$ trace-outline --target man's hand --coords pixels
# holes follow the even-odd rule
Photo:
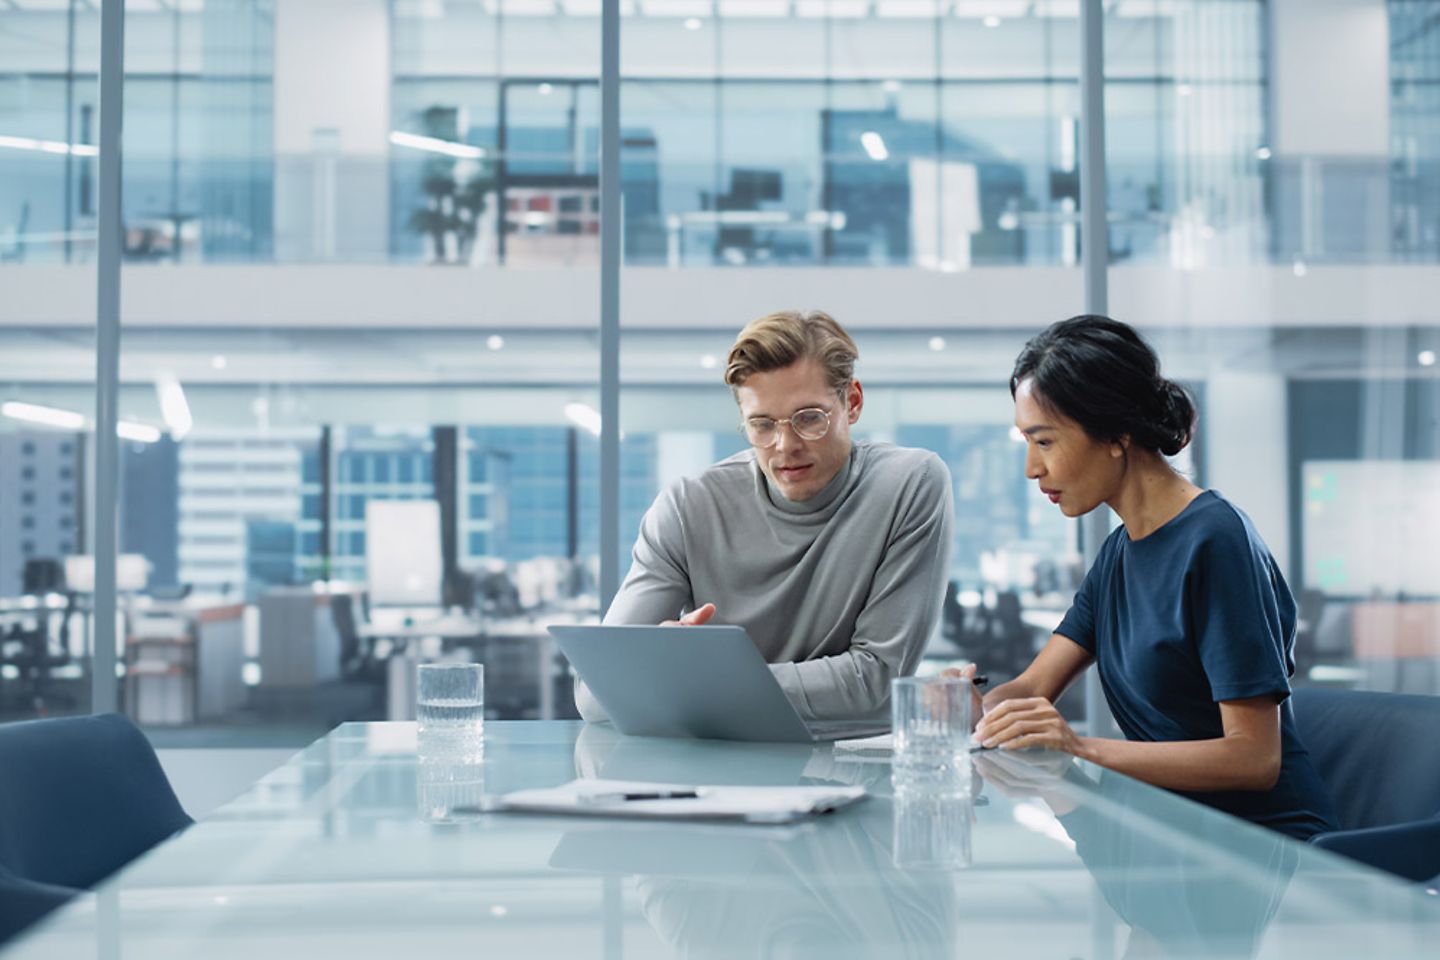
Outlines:
[[[716,609],[714,603],[706,603],[695,610],[685,614],[679,620],[668,620],[661,623],[662,626],[679,626],[702,625],[708,622],[715,615]]]

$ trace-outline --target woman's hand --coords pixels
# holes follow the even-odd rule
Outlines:
[[[976,737],[985,747],[1005,750],[1024,749],[1045,749],[1080,756],[1081,742],[1050,701],[1042,697],[1007,699],[991,708],[982,718],[975,731]]]
[[[971,731],[974,732],[983,712],[983,702],[977,686],[973,682],[978,670],[978,666],[972,662],[960,668],[948,668],[941,673],[940,677],[960,678],[971,680]]]

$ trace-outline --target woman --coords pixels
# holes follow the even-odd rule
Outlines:
[[[1192,438],[1196,409],[1183,388],[1159,375],[1157,356],[1131,327],[1102,316],[1080,316],[1056,324],[1025,344],[1010,379],[1017,427],[1027,442],[1026,473],[1067,517],[1079,517],[1107,503],[1124,524],[1107,538],[1063,621],[1027,670],[986,694],[976,736],[986,747],[1058,749],[1301,839],[1337,827],[1330,800],[1297,736],[1288,698],[1296,620],[1294,600],[1272,556],[1245,515],[1217,492],[1200,490],[1166,462]],[[1126,740],[1078,737],[1055,709],[1054,701],[1094,661],[1108,702]]]

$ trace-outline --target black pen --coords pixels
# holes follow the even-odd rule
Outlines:
[[[651,791],[641,792],[609,793],[582,794],[580,798],[581,802],[618,802],[644,800],[677,799],[699,799],[699,794],[695,789],[685,790]]]
[[[971,681],[975,686],[980,687],[987,685],[989,680],[988,675],[978,674],[971,678]]]

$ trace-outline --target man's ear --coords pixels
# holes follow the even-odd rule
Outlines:
[[[863,389],[861,383],[857,380],[852,380],[847,390],[848,423],[853,424],[858,421],[864,403]]]

